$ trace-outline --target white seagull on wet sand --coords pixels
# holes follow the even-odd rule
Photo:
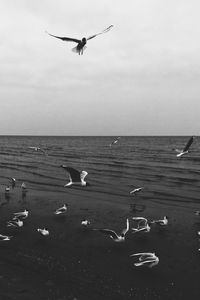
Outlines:
[[[27,218],[29,214],[28,210],[25,209],[23,212],[20,212],[14,213],[14,218],[12,219],[18,219],[19,218],[26,219]]]
[[[130,255],[130,257],[138,257],[139,255],[139,262],[133,264],[137,267],[140,266],[145,266],[151,268],[159,263],[159,259],[155,254],[155,253],[148,252],[144,253],[146,252],[142,253],[138,253]]]
[[[160,219],[151,221],[152,224],[156,224],[162,226],[166,226],[168,223],[168,219],[170,219],[166,216],[163,217],[165,218],[158,220]]]
[[[75,169],[71,167],[68,167],[64,165],[61,165],[61,167],[65,169],[69,174],[69,179],[70,181],[63,187],[69,187],[73,185],[76,185],[85,186],[89,184],[84,180],[85,178],[88,174],[86,171],[82,171],[80,172]]]
[[[91,224],[90,221],[89,221],[85,219],[81,221],[81,225],[85,227],[87,227]]]
[[[130,194],[133,194],[134,196],[138,194],[136,193],[138,193],[144,188],[140,187],[138,188],[133,189],[135,190],[130,191]]]
[[[9,193],[10,191],[10,187],[8,186],[6,186],[5,191],[5,193]]]
[[[189,149],[192,144],[194,140],[194,139],[193,135],[192,138],[191,136],[183,150],[176,149],[176,152],[180,152],[175,156],[180,157],[181,157],[181,156],[188,153],[189,151]]]
[[[43,236],[48,236],[49,234],[49,230],[44,228],[45,229],[42,229],[38,228],[37,231]]]
[[[122,230],[121,234],[119,236],[115,231],[108,229],[94,229],[92,230],[97,230],[107,235],[111,238],[114,240],[112,241],[119,242],[124,242],[125,240],[125,236],[126,234],[129,230],[129,221],[127,218],[126,223],[126,228]]]
[[[58,208],[55,212],[56,215],[62,214],[66,212],[68,207],[68,204],[64,204],[62,207]]]
[[[23,221],[19,219],[15,218],[17,219],[14,219],[10,221],[7,222],[7,226],[9,227],[13,227],[18,228],[23,226]]]
[[[132,219],[137,222],[137,228],[132,228],[132,233],[145,232],[149,232],[151,228],[148,223],[148,220],[146,218],[142,217],[133,217]]]
[[[12,237],[13,236],[8,236],[0,234],[0,241],[9,241]]]
[[[79,55],[83,55],[83,52],[86,48],[86,44],[88,40],[92,39],[97,36],[105,33],[109,31],[113,26],[114,25],[111,25],[99,33],[93,35],[87,38],[85,37],[81,38],[83,39],[78,39],[74,38],[64,37],[56,36],[51,34],[46,31],[47,34],[51,36],[59,39],[65,41],[69,42],[73,42],[77,43],[77,46],[72,49],[72,51],[79,54]]]

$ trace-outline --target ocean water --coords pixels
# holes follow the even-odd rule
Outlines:
[[[197,136],[189,153],[181,158],[176,157],[175,148],[183,148],[190,137],[121,137],[117,145],[109,146],[116,137],[43,137],[21,136],[0,136],[0,233],[13,236],[10,242],[0,242],[0,299],[44,299],[48,300],[69,299],[125,300],[132,299],[182,299],[191,297],[198,300],[200,296],[199,281],[199,240],[196,234],[200,229],[200,218],[194,214],[195,210],[200,210],[200,199],[199,195],[200,185],[200,148]],[[120,233],[129,217],[130,227],[135,226],[132,217],[143,216],[149,220],[161,218],[166,215],[169,217],[169,225],[164,228],[153,226],[150,232],[139,235],[132,234],[130,229],[124,243],[114,243],[110,238],[97,231],[82,229],[80,224],[84,217],[91,221],[91,228],[110,228]],[[159,264],[151,269],[139,269],[134,267],[130,254],[138,252],[156,252],[160,260]],[[63,164],[88,173],[86,180],[91,184],[86,187],[78,187],[64,188],[69,175],[59,166]],[[30,213],[22,228],[16,229],[7,227],[7,221],[13,217],[13,213],[27,209]],[[70,206],[65,216],[56,218],[54,211],[67,202]],[[16,187],[10,191],[9,195],[5,195],[5,187],[12,176],[16,178]],[[50,236],[44,239],[38,234],[37,228],[49,228]],[[39,146],[47,151],[48,155],[29,149],[33,146]],[[137,187],[144,187],[137,196],[130,196],[130,191]],[[21,191],[22,182],[26,183],[28,191],[24,198]],[[135,204],[141,211],[133,210]]]
[[[34,190],[63,192],[63,186],[68,180],[68,176],[60,166],[62,164],[73,167],[79,170],[86,170],[88,173],[87,180],[92,185],[86,190],[98,193],[99,197],[107,195],[107,201],[109,201],[109,195],[122,196],[125,202],[129,196],[129,191],[136,187],[144,187],[143,199],[147,198],[153,203],[159,203],[165,205],[165,203],[171,201],[171,205],[190,206],[199,204],[199,194],[200,182],[199,180],[200,168],[199,164],[200,160],[200,147],[197,137],[191,147],[191,153],[180,158],[176,157],[175,148],[183,148],[189,137],[122,137],[116,145],[109,147],[109,145],[115,137],[46,137],[24,136],[0,136],[0,169],[1,167],[0,180],[1,184],[6,185],[10,177],[15,177],[19,183],[25,181],[29,189]],[[41,152],[37,152],[27,147],[39,146],[47,150],[48,155],[44,156]]]

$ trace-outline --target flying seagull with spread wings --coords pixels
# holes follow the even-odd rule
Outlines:
[[[86,171],[82,171],[80,172],[75,169],[71,167],[68,167],[64,165],[61,165],[61,167],[65,169],[69,174],[69,180],[70,180],[65,186],[65,187],[69,187],[73,185],[76,185],[85,186],[89,184],[84,180],[88,173]]]
[[[86,44],[88,40],[92,39],[97,36],[105,33],[109,31],[113,26],[114,25],[111,25],[99,33],[93,35],[88,37],[89,38],[84,37],[81,39],[72,38],[68,37],[64,37],[56,36],[51,34],[46,31],[46,33],[53,37],[60,39],[64,41],[70,42],[74,42],[77,43],[77,46],[72,49],[72,51],[79,54],[79,55],[83,55],[83,52],[86,48]]]
[[[159,263],[159,258],[154,254],[156,253],[147,252],[143,252],[145,253],[138,253],[130,255],[130,257],[138,257],[138,259],[139,261],[133,264],[137,267],[141,266],[145,266],[151,268]]]
[[[125,240],[125,236],[126,234],[129,230],[129,221],[127,218],[126,223],[126,228],[123,229],[120,235],[118,235],[115,231],[108,229],[92,229],[98,231],[99,231],[105,234],[106,235],[108,235],[113,241],[118,242],[124,242]]]
[[[183,150],[176,149],[176,153],[177,152],[179,153],[175,156],[180,157],[183,155],[188,153],[189,151],[189,149],[192,144],[194,140],[194,139],[193,135],[192,138],[191,136]]]

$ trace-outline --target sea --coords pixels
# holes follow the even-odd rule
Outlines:
[[[10,241],[0,241],[0,300],[9,299],[86,300],[171,299],[200,299],[199,281],[200,271],[199,265],[200,253],[200,241],[197,233],[200,229],[200,217],[194,213],[200,210],[200,147],[199,138],[195,137],[188,154],[178,159],[176,149],[183,149],[190,136],[121,136],[116,144],[111,144],[118,136],[0,136],[0,234],[11,236]],[[163,219],[164,215],[168,217],[169,223],[164,227],[153,224],[149,233],[133,234],[132,229],[135,225],[133,217],[146,217],[149,221]],[[85,179],[89,184],[85,187],[73,186],[69,188],[63,187],[69,180],[69,176],[61,166],[64,165],[89,172]],[[129,255],[140,252],[154,252],[159,258],[159,264],[152,268],[135,267],[134,258]],[[119,233],[125,228],[127,217],[131,226],[124,243],[115,243],[110,237],[95,229],[110,229]],[[22,212],[25,208],[30,212],[22,228],[9,228],[6,223],[13,218],[15,212]],[[65,203],[69,205],[65,215],[57,217],[54,212]],[[37,228],[47,228],[50,236],[44,237],[38,233]],[[91,223],[88,229],[82,228],[81,222],[85,218]],[[143,188],[137,195],[129,194],[132,190],[139,187]],[[22,194],[21,185],[24,181],[28,192]],[[10,178],[16,178],[16,186],[12,188]],[[5,194],[6,185],[11,187],[10,192]],[[43,151],[36,151],[31,147],[40,147]]]
[[[115,137],[97,137],[91,136],[87,137],[71,136],[64,137],[58,136],[0,136],[0,166],[1,168],[0,179],[1,184],[6,185],[10,177],[15,177],[20,182],[25,182],[29,189],[45,191],[54,191],[58,192],[63,190],[63,186],[68,180],[68,176],[60,166],[64,164],[80,171],[85,169],[88,173],[87,180],[91,184],[90,191],[106,194],[109,202],[109,195],[119,195],[129,199],[129,192],[135,188],[140,187],[144,188],[143,198],[151,198],[152,203],[159,203],[165,205],[165,203],[171,201],[171,205],[190,206],[200,204],[199,195],[200,183],[199,179],[200,169],[200,145],[197,137],[191,147],[191,152],[181,158],[177,158],[175,148],[182,149],[186,143],[189,137],[182,136],[178,137],[159,136],[145,137],[125,136],[120,138],[118,143],[110,146]],[[40,147],[46,151],[47,156],[28,147]]]

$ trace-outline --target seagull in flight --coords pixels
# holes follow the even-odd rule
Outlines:
[[[109,146],[111,147],[119,142],[119,139],[122,137],[118,137],[114,140],[113,140]]]
[[[23,221],[17,218],[15,219],[11,220],[13,221],[8,221],[7,224],[8,227],[13,227],[18,228],[23,226]]]
[[[25,209],[23,212],[20,212],[14,213],[14,218],[12,219],[16,219],[15,220],[19,218],[26,219],[27,218],[29,214],[28,210]]]
[[[194,140],[194,139],[193,135],[192,138],[191,136],[183,150],[176,149],[176,153],[177,152],[179,153],[175,156],[180,157],[183,155],[188,153],[189,151],[189,149],[192,144]]]
[[[47,155],[46,151],[40,147],[36,147],[30,146],[32,147],[28,147],[28,148],[33,150],[37,152],[41,152],[45,154],[46,155]]]
[[[130,194],[133,194],[134,196],[138,194],[136,193],[138,193],[144,188],[140,187],[138,188],[133,189],[135,190],[130,191]]]
[[[139,262],[133,264],[138,267],[139,266],[146,266],[150,268],[151,268],[159,263],[159,258],[154,254],[156,253],[147,252],[145,253],[138,253],[130,255],[130,257],[139,257]]]
[[[109,31],[114,26],[112,25],[111,25],[99,33],[93,35],[88,37],[89,38],[83,37],[82,39],[78,39],[74,38],[64,37],[56,36],[51,34],[46,31],[47,34],[53,37],[60,39],[64,41],[70,42],[74,42],[77,43],[77,46],[72,49],[72,51],[79,54],[79,55],[83,55],[83,51],[86,49],[86,45],[88,40],[92,39],[97,36],[105,33]]]
[[[65,169],[69,174],[69,179],[70,181],[63,187],[69,187],[73,185],[76,185],[85,186],[89,184],[84,180],[85,178],[88,174],[86,171],[82,171],[80,172],[75,169],[71,167],[68,167],[64,165],[61,165],[61,167]]]
[[[145,232],[149,232],[151,228],[149,225],[148,220],[146,218],[142,217],[133,217],[132,219],[137,222],[137,228],[132,228],[132,233]]]
[[[49,230],[44,228],[45,229],[42,229],[38,228],[37,231],[43,236],[48,236],[49,234]]]
[[[9,241],[12,237],[13,236],[8,236],[0,234],[0,241]]]
[[[168,219],[170,219],[166,216],[164,216],[164,218],[159,220],[155,220],[151,221],[152,224],[156,224],[160,226],[166,226],[168,223]]]
[[[127,218],[126,223],[126,228],[122,230],[121,234],[119,236],[115,231],[108,229],[94,229],[92,230],[97,230],[107,235],[116,242],[124,242],[125,240],[125,236],[126,234],[129,230],[129,221]]]
[[[55,212],[56,215],[58,215],[62,214],[66,212],[68,207],[68,204],[64,204],[62,207],[58,208]]]

